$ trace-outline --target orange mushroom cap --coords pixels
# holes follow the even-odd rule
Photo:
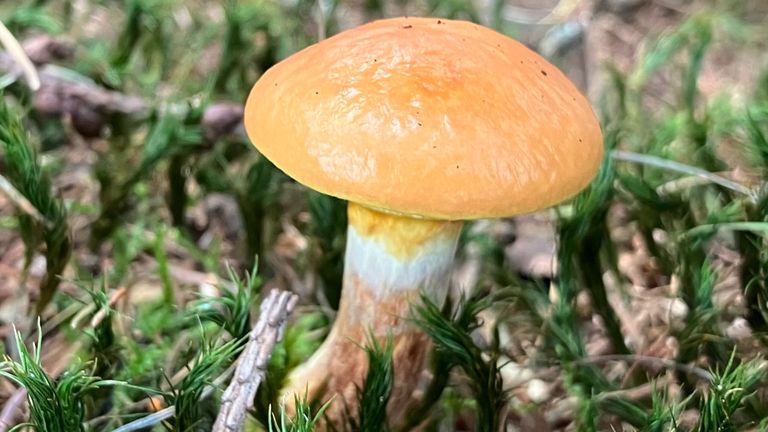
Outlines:
[[[432,18],[396,18],[376,21],[336,35],[300,51],[267,70],[254,86],[246,103],[244,121],[248,135],[260,152],[294,179],[318,191],[382,210],[429,218],[453,220],[510,216],[549,207],[574,195],[588,184],[598,170],[604,152],[600,125],[587,100],[562,72],[522,44],[490,29],[469,22]]]

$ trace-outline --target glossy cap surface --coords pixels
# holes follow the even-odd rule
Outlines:
[[[449,220],[510,216],[549,207],[577,193],[592,180],[604,155],[600,126],[588,102],[562,72],[525,46],[493,30],[468,22],[431,18],[397,18],[377,21],[341,33],[298,52],[266,71],[251,90],[245,109],[245,127],[250,138],[259,151],[290,176],[315,190],[382,210]]]

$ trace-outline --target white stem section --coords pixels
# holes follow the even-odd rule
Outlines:
[[[377,327],[375,318],[380,310],[387,310],[390,303],[405,300],[416,301],[421,290],[435,302],[440,305],[444,302],[448,291],[450,276],[458,238],[459,229],[451,230],[426,241],[407,256],[391,253],[391,240],[367,236],[350,223],[348,230],[345,258],[344,281],[342,300],[350,302],[350,315],[345,319],[375,328]],[[347,309],[342,305],[339,311]],[[359,313],[365,311],[367,316]]]
[[[348,230],[346,256],[345,279],[355,274],[367,282],[376,292],[378,296],[385,297],[398,294],[422,286],[437,298],[444,297],[454,256],[456,244],[456,239],[448,239],[440,238],[426,244],[414,257],[407,259],[398,258],[388,253],[386,246],[374,239],[364,237],[351,225]]]

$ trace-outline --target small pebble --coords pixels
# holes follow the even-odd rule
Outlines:
[[[727,328],[725,332],[727,337],[733,340],[741,340],[749,338],[752,334],[751,328],[747,320],[741,317],[736,317]]]
[[[498,361],[503,382],[503,387],[506,391],[520,386],[533,378],[533,373],[529,370],[512,361],[507,356],[501,356]]]
[[[534,378],[528,382],[527,391],[527,395],[531,402],[538,403],[542,403],[550,399],[550,388],[549,384],[538,378]]]

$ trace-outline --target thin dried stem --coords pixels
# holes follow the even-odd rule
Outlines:
[[[41,84],[37,71],[34,65],[27,55],[19,42],[2,22],[0,22],[0,42],[5,48],[18,65],[26,79],[29,87],[31,90],[36,91],[40,88]]]
[[[0,173],[0,191],[20,210],[42,225],[46,226],[51,225],[35,206],[20,192]]]
[[[273,290],[261,306],[261,311],[259,320],[251,332],[245,349],[239,358],[235,375],[222,397],[221,409],[213,428],[213,432],[243,431],[247,410],[252,408],[255,395],[260,384],[264,378],[270,357],[275,346],[282,338],[287,317],[293,310],[297,302],[298,298],[295,294]]]
[[[285,323],[296,304],[298,297],[294,294],[273,289],[267,298],[261,303],[259,319],[250,334],[248,344],[238,360],[234,378],[222,397],[222,407],[213,429],[218,432],[242,431],[247,409],[251,407],[254,395],[264,377],[268,361],[276,344],[282,339]],[[175,413],[175,407],[171,406],[117,428],[114,432],[131,432],[156,425],[172,417]],[[216,380],[213,386],[207,386],[203,393],[203,397],[209,396],[214,390],[219,381],[223,381],[231,372],[232,368]]]
[[[612,158],[618,160],[652,166],[680,173],[705,179],[710,182],[743,194],[748,196],[753,202],[757,201],[756,191],[748,187],[736,182],[700,168],[684,164],[674,161],[650,155],[643,154],[622,150],[614,150],[610,153]]]

